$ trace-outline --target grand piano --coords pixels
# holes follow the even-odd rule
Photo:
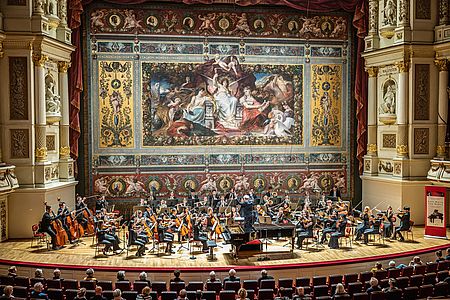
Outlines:
[[[231,244],[231,253],[234,257],[234,258],[238,259],[239,253],[241,246],[247,243],[256,239],[279,238],[291,238],[291,247],[290,252],[294,251],[295,228],[295,224],[254,224],[252,232],[245,232],[241,225],[237,225],[227,226],[223,235],[225,242]]]

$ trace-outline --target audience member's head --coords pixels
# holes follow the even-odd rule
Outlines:
[[[414,256],[412,262],[415,264],[422,264],[421,260],[419,256],[415,256],[415,258]]]
[[[54,279],[59,279],[61,276],[61,272],[58,268],[53,271],[53,275]]]
[[[396,287],[396,280],[393,278],[389,278],[388,283],[389,283],[389,287],[392,288]]]
[[[246,289],[242,288],[241,287],[238,291],[238,295],[239,299],[246,299],[248,294]]]
[[[447,248],[446,251],[446,255],[450,256],[450,248]]]
[[[115,289],[113,292],[113,296],[115,300],[119,299],[123,298],[121,297],[122,293],[120,289]]]
[[[103,291],[103,290],[101,286],[96,286],[95,291],[95,295],[102,295]]]
[[[187,295],[187,293],[186,289],[181,289],[179,292],[179,296],[181,299],[185,299]]]
[[[79,289],[77,293],[77,297],[80,298],[82,298],[86,296],[86,288],[83,287]]]
[[[88,268],[85,273],[87,276],[88,277],[93,277],[94,275],[94,270],[92,268]]]
[[[233,269],[230,269],[229,272],[229,276],[231,277],[235,277],[236,273],[237,272]]]
[[[122,271],[118,271],[117,274],[117,280],[120,281],[124,281],[125,279],[125,271],[121,270]]]
[[[13,286],[9,285],[8,285],[6,286],[5,286],[3,290],[4,296],[8,297],[12,296],[13,292]]]
[[[437,258],[440,258],[438,259],[442,258],[443,254],[442,255],[442,250],[437,250],[435,253]]]
[[[378,270],[381,270],[382,268],[382,264],[378,262],[375,264],[375,268]]]
[[[335,294],[345,294],[346,292],[344,287],[342,283],[338,283],[336,286]]]
[[[147,281],[147,273],[143,271],[143,273],[142,271],[139,275],[139,280],[142,281]]]
[[[35,271],[35,278],[42,278],[44,277],[42,269],[37,268]]]
[[[209,274],[209,276],[211,280],[215,280],[216,278],[216,273],[213,271],[212,270]]]
[[[389,263],[389,267],[391,268],[395,268],[396,264],[395,261],[391,260]]]
[[[266,277],[268,274],[267,270],[263,269],[261,272],[261,276],[263,277]]]
[[[147,286],[143,288],[141,293],[142,293],[143,296],[149,296],[151,291],[151,288]]]
[[[369,283],[371,287],[375,287],[378,286],[378,282],[379,283],[377,278],[373,277],[369,280]]]
[[[174,270],[174,272],[173,273],[175,278],[179,278],[181,273],[180,270]]]
[[[38,283],[35,283],[33,288],[36,293],[38,293],[42,292],[44,288],[42,283],[40,282],[36,282]]]
[[[16,266],[10,266],[8,270],[9,275],[17,275],[17,270]]]
[[[304,287],[299,287],[296,289],[297,295],[302,296],[306,295],[305,294],[305,292]]]

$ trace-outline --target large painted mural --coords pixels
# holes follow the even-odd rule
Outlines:
[[[86,21],[86,70],[89,95],[87,124],[91,133],[87,167],[91,184],[90,191],[107,194],[111,198],[124,199],[143,196],[153,188],[162,196],[174,192],[181,196],[191,187],[206,192],[214,187],[220,190],[254,188],[259,190],[272,186],[276,191],[299,194],[309,191],[326,191],[336,184],[350,198],[352,149],[348,142],[351,131],[351,58],[347,56],[351,51],[349,16],[345,14],[313,15],[272,7],[239,8],[226,6],[187,6],[166,4],[126,7],[95,3],[89,7]]]

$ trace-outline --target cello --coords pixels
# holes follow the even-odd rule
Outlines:
[[[52,226],[56,234],[56,245],[57,247],[61,247],[68,243],[69,241],[67,233],[63,227],[61,220],[52,212],[53,218],[51,222],[51,226]],[[44,205],[47,206],[47,202],[44,202]]]
[[[89,209],[84,201],[88,198],[85,197],[81,200],[84,205],[84,210],[83,208],[82,213],[84,217],[87,221],[85,233],[88,235],[92,235],[95,234],[95,222],[94,222],[92,213]]]

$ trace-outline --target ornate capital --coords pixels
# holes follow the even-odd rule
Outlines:
[[[440,72],[444,71],[448,71],[448,60],[446,59],[440,59],[436,58],[434,61],[435,64]]]
[[[60,73],[66,73],[69,68],[70,68],[71,64],[70,62],[61,61],[59,62],[58,63],[58,69]]]
[[[3,44],[4,43],[0,42],[0,59],[3,58],[4,54],[3,48]]]
[[[60,152],[60,158],[69,158],[70,156],[70,147],[66,146],[64,147],[60,147],[59,154]]]
[[[397,154],[402,157],[407,156],[408,154],[408,149],[407,145],[397,145],[396,150]]]
[[[438,145],[436,151],[437,149],[437,156],[440,157],[445,157],[446,155],[446,147],[443,145]]]
[[[404,73],[409,72],[410,65],[409,61],[403,61],[399,62],[396,62],[395,64],[397,67],[399,71],[399,73]]]
[[[365,71],[368,73],[369,77],[377,77],[378,71],[378,67],[373,66],[371,67],[365,67]]]
[[[39,147],[41,148],[36,148],[35,151],[36,160],[37,162],[41,162],[46,161],[47,157],[47,147]]]
[[[377,145],[375,144],[369,144],[367,147],[367,151],[369,155],[372,154],[372,155],[377,153]]]
[[[36,67],[37,66],[44,67],[45,64],[48,60],[48,56],[38,53],[34,53],[33,56],[33,61]]]

